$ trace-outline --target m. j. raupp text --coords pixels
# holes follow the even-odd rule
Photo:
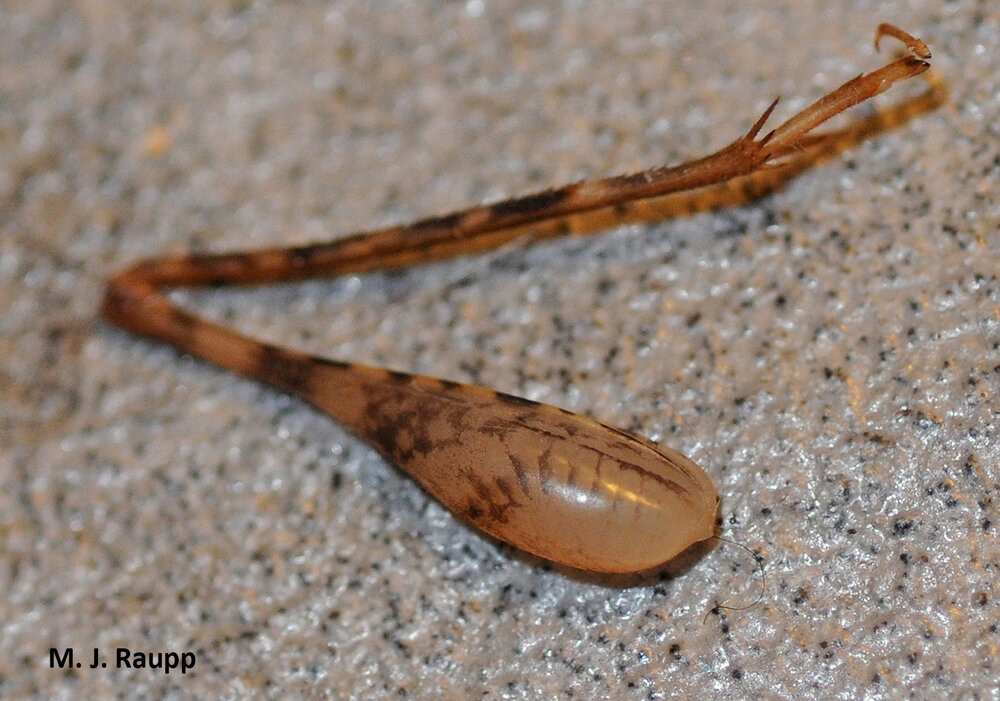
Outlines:
[[[111,666],[117,669],[148,669],[168,674],[174,670],[179,670],[182,675],[195,668],[196,660],[195,652],[157,651],[134,651],[128,648],[119,647],[114,650],[113,660],[109,662],[98,648],[93,648],[92,656],[87,663],[75,661],[75,653],[73,648],[66,648],[61,651],[51,647],[49,657],[49,667],[62,669],[77,668],[102,669]]]

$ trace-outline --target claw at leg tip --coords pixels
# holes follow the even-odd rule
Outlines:
[[[888,35],[902,42],[913,55],[924,60],[931,58],[931,52],[928,46],[920,39],[912,35],[889,23],[881,23],[877,28],[874,40],[875,51],[879,51],[879,43],[882,36]]]

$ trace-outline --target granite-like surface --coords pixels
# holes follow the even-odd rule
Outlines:
[[[13,0],[0,9],[0,698],[671,698],[997,698],[1000,597],[998,391],[1000,387],[1000,9],[993,3],[794,1],[673,3],[389,2],[141,2]],[[710,610],[754,602],[761,585],[748,552],[727,544],[707,550],[663,581],[601,583],[569,577],[471,532],[347,432],[298,401],[103,324],[95,316],[104,277],[141,255],[316,240],[556,184],[702,155],[743,132],[775,94],[784,96],[778,119],[880,60],[870,46],[875,25],[889,19],[927,39],[952,101],[849,150],[759,201],[719,211],[603,229],[589,236],[412,270],[279,287],[181,294],[189,304],[265,338],[323,354],[477,383],[569,408],[670,443],[704,466],[721,491],[724,535],[761,553],[767,571],[763,598],[747,611]],[[95,646],[109,655],[117,648],[196,653],[193,672],[87,668]],[[83,668],[50,670],[49,650],[73,647]],[[877,100],[884,108],[921,92],[918,81]]]

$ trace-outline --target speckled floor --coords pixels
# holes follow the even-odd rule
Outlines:
[[[793,1],[675,3],[387,2],[14,2],[0,8],[0,690],[2,698],[636,698],[998,698],[1000,683],[997,393],[1000,388],[1000,57],[1000,9],[993,3]],[[668,443],[702,464],[720,489],[724,535],[760,553],[767,577],[760,602],[739,612],[761,592],[750,554],[729,544],[704,549],[660,577],[618,582],[574,577],[498,545],[463,526],[367,447],[303,403],[117,329],[95,318],[104,278],[141,255],[317,240],[590,176],[629,171],[703,154],[739,135],[777,94],[779,119],[880,60],[870,46],[875,25],[889,19],[927,39],[951,101],[859,144],[752,204],[602,228],[590,235],[405,271],[258,289],[188,292],[177,299],[264,338],[331,356],[477,383],[581,412]],[[193,655],[194,669],[116,669],[116,648]],[[883,108],[916,98],[924,88],[919,80],[878,99]],[[73,650],[80,669],[50,669],[52,650]],[[90,670],[95,647],[111,664]]]

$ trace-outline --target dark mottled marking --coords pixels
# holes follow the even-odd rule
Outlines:
[[[306,356],[299,356],[281,348],[268,344],[260,344],[256,349],[257,377],[270,384],[277,386],[304,397],[309,396],[309,387],[310,379],[313,373],[313,366]]]
[[[309,244],[303,246],[297,247],[301,252],[311,258],[317,258],[335,253],[341,249],[351,245],[356,245],[372,235],[361,232],[348,235],[328,242]]]
[[[475,508],[481,516],[488,512],[489,518],[495,522],[502,522],[502,508],[496,502],[493,497],[493,493],[488,484],[483,481],[480,476],[470,469],[465,469],[463,473],[477,497],[476,507],[472,507],[470,502],[470,509]]]
[[[406,403],[400,404],[395,397],[395,393],[388,393],[380,400],[374,400],[370,406],[366,432],[373,437],[372,441],[386,455],[392,456],[397,464],[403,465],[413,460],[416,455],[426,456],[435,450],[458,439],[457,433],[433,438],[429,432],[429,416],[442,417],[449,425],[454,425],[457,420],[438,410],[440,405],[417,408]]]
[[[330,367],[342,370],[349,370],[356,366],[354,363],[339,360],[316,356],[312,356],[310,360],[318,365]]]
[[[422,233],[431,230],[450,230],[456,228],[464,217],[464,213],[456,212],[450,214],[425,218],[417,221],[407,226],[408,230],[414,233]]]
[[[533,214],[555,206],[566,200],[578,187],[572,185],[561,188],[546,190],[535,194],[513,199],[506,200],[489,205],[489,210],[492,216],[499,218],[513,216]]]
[[[413,378],[412,374],[399,371],[390,370],[386,372],[387,378],[395,382],[402,384],[409,383]]]
[[[210,268],[219,268],[221,274],[225,274],[227,268],[236,267],[245,270],[251,270],[259,266],[259,256],[252,252],[238,252],[216,256],[211,254],[202,262],[194,260],[193,265],[203,265]]]
[[[602,468],[602,464],[608,457],[601,453],[598,453],[598,458],[597,463],[593,472],[593,479],[590,490],[591,494],[596,496],[599,492],[602,482],[601,478]]]
[[[503,504],[494,499],[491,503],[491,515],[497,523],[507,523],[509,519],[508,511],[512,508],[518,507],[519,503],[515,500],[512,487],[507,481],[502,478],[497,478],[495,481],[497,491],[502,495],[504,499]]]
[[[495,481],[497,488],[504,496],[508,502],[514,502],[513,494],[511,485],[506,480],[501,477],[497,477]]]
[[[683,487],[676,482],[665,478],[638,465],[618,460],[619,469],[637,473],[644,478],[648,478],[659,484],[669,491],[681,496],[690,494],[689,490]]]
[[[530,426],[532,432],[539,435],[544,436],[554,441],[564,440],[568,436],[573,436],[578,434],[579,432],[573,424],[552,424],[561,431],[551,430],[547,430],[539,425],[535,424]]]
[[[296,268],[305,267],[319,252],[317,247],[307,245],[293,247],[288,250],[289,263]]]
[[[195,332],[196,329],[202,325],[201,320],[196,316],[177,307],[170,307],[168,311],[168,323],[178,332],[190,335]]]
[[[598,423],[604,428],[616,434],[625,439],[630,446],[648,444],[644,447],[651,445],[655,447],[656,443],[650,439],[641,439],[634,434],[618,427],[599,422]]]
[[[412,436],[413,445],[412,452],[421,454],[425,456],[435,449],[436,443],[429,436],[426,430],[427,424],[413,416],[411,416],[407,425],[412,432]]]
[[[463,388],[463,384],[452,380],[444,379],[439,380],[440,387],[444,390],[454,390]]]
[[[547,495],[551,493],[554,473],[551,463],[551,448],[547,447],[545,451],[539,456],[538,475],[542,493]]]
[[[461,515],[466,519],[472,522],[476,522],[479,521],[485,512],[474,502],[470,502],[465,508]]]
[[[511,462],[518,484],[525,495],[530,496],[530,483],[528,475],[528,469],[520,459],[508,451],[507,454]]]
[[[485,513],[492,524],[506,524],[509,520],[508,510],[519,505],[514,501],[511,486],[501,478],[494,479],[495,489],[472,470],[465,470],[463,474],[468,479],[469,483],[479,500],[476,507],[481,517]],[[485,506],[486,512],[482,511]]]
[[[411,451],[407,449],[402,449],[399,444],[399,439],[401,430],[397,423],[390,420],[379,422],[375,429],[370,432],[374,439],[374,444],[383,455],[387,456],[398,464],[403,463],[411,457]]]
[[[510,422],[505,418],[492,417],[484,420],[478,428],[478,432],[485,436],[487,435],[495,437],[505,442],[512,429]]]
[[[530,407],[536,407],[542,404],[539,402],[514,395],[501,392],[493,392],[496,398],[507,403]]]

